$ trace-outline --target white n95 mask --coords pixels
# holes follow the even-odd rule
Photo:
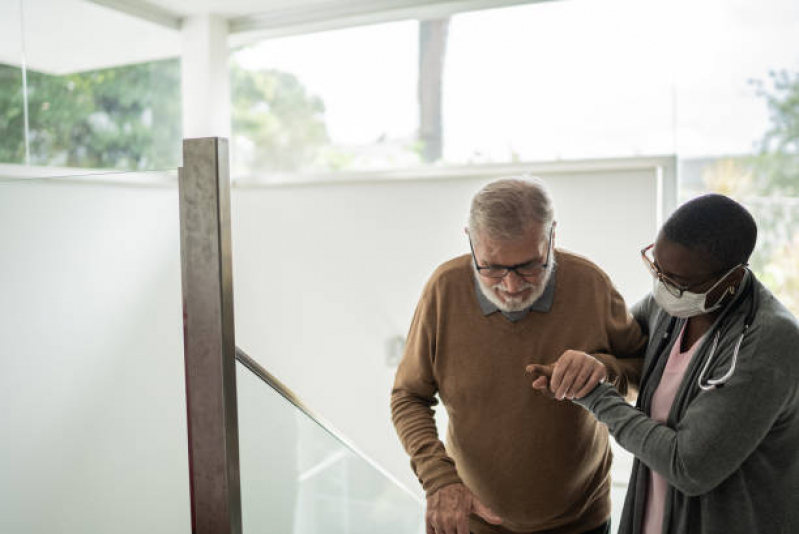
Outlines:
[[[721,307],[721,303],[724,299],[721,295],[714,306],[706,307],[707,296],[739,266],[736,266],[719,279],[713,286],[703,293],[696,293],[687,291],[683,291],[681,296],[678,297],[670,293],[660,278],[654,277],[653,296],[655,300],[669,315],[679,318],[687,318],[706,314],[717,310]],[[735,291],[735,286],[731,286],[728,290],[733,295]]]

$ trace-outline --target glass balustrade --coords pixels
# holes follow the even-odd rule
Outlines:
[[[293,398],[291,394],[276,388],[239,362],[237,376],[243,529],[246,534],[268,533],[305,534],[423,534],[423,506],[419,498],[399,485],[381,469],[354,449],[325,424],[285,397]]]

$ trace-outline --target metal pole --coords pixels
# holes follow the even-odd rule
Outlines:
[[[184,350],[186,374],[192,526],[193,534],[241,534],[241,512],[233,308],[230,206],[230,190],[227,140],[219,138],[184,139],[183,148],[183,166],[179,171],[181,247],[184,325]]]

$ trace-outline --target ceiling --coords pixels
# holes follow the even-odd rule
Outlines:
[[[24,62],[31,69],[57,74],[82,71],[180,56],[182,43],[181,26],[186,18],[211,14],[227,19],[230,46],[235,47],[272,37],[405,19],[426,19],[447,16],[457,12],[546,0],[21,0],[0,0],[0,63],[20,65]]]

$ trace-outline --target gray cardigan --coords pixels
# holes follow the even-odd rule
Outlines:
[[[671,320],[650,295],[634,307],[633,314],[651,338],[643,366],[651,375],[639,394],[639,407],[630,406],[609,384],[601,384],[585,397],[575,401],[605,423],[619,444],[636,456],[618,534],[641,534],[650,468],[662,475],[669,483],[664,512],[663,534],[799,534],[799,322],[751,273],[743,283],[756,285],[755,318],[741,345],[735,372],[723,387],[706,391],[698,387],[697,378],[707,359],[716,329],[721,331],[716,355],[706,376],[718,378],[730,368],[734,347],[740,336],[752,293],[738,292],[739,305],[731,305],[719,318],[695,353],[677,393],[665,425],[649,418],[652,397],[661,377],[667,356],[685,320],[678,320],[670,339],[659,355],[655,354]]]

